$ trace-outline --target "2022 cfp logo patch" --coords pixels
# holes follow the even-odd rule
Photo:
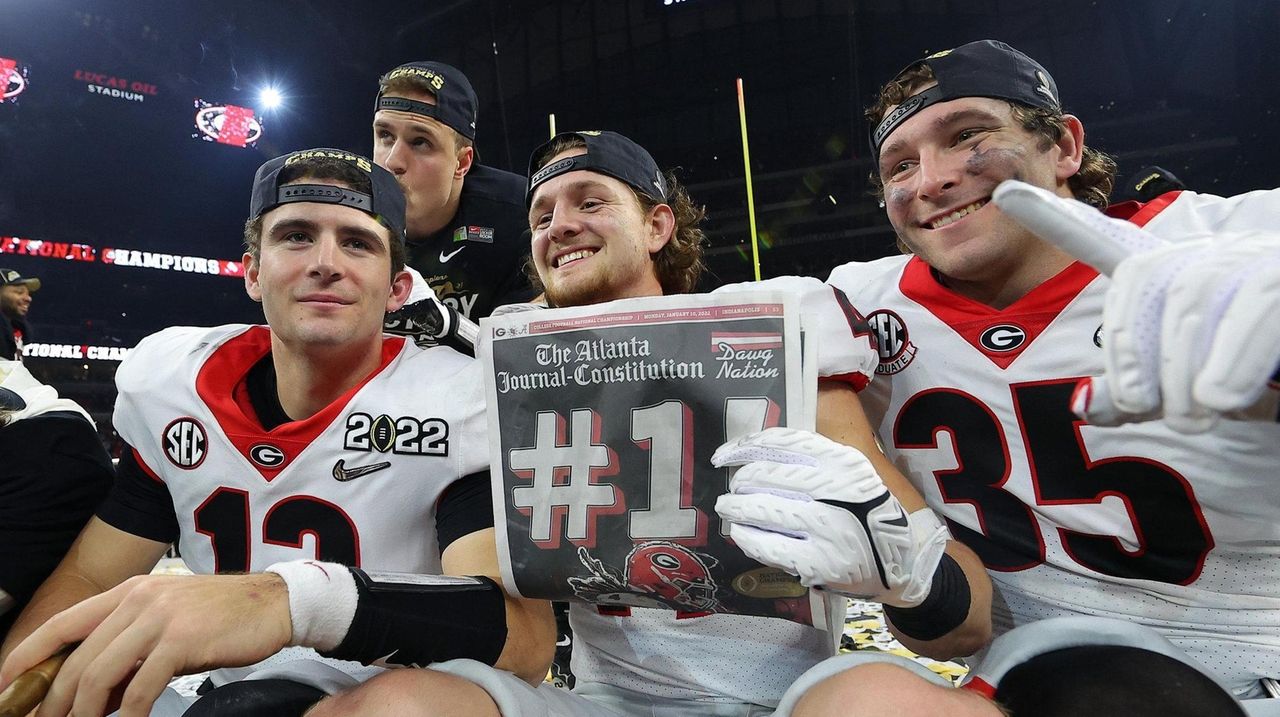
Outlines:
[[[345,450],[413,455],[448,456],[449,425],[445,420],[438,418],[419,419],[409,416],[393,418],[386,414],[374,417],[364,413],[352,413],[347,417],[344,444]]]
[[[193,418],[183,417],[170,422],[162,432],[161,438],[166,457],[177,467],[188,470],[198,467],[206,457],[208,448],[207,435],[201,424]]]
[[[866,320],[876,335],[879,363],[875,372],[884,375],[896,374],[906,368],[914,358],[918,349],[910,340],[908,331],[904,321],[895,312],[882,308],[867,315]]]
[[[1012,351],[1021,347],[1027,340],[1026,331],[1020,327],[1012,324],[1000,324],[986,329],[979,337],[979,342],[983,348],[989,351],[1002,353]]]
[[[286,456],[282,450],[273,445],[265,443],[259,443],[250,447],[249,452],[249,456],[252,461],[259,466],[265,468],[279,468],[286,460]]]

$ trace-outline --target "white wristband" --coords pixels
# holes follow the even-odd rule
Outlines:
[[[292,628],[292,645],[308,647],[323,651],[332,650],[342,642],[354,618],[358,600],[357,588],[350,570],[341,564],[320,562],[313,559],[273,563],[264,571],[279,575],[287,585]]]

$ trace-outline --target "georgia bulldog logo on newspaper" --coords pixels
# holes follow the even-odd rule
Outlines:
[[[164,428],[161,438],[166,457],[177,467],[188,470],[198,467],[206,457],[208,445],[206,432],[198,421],[189,417],[182,417],[171,422]]]
[[[593,557],[585,548],[579,547],[578,557],[592,574],[586,578],[568,578],[576,597],[593,603],[672,609],[695,612],[710,612],[718,610],[717,587],[709,572],[717,563],[716,559],[671,541],[648,541],[636,545],[627,556],[622,572]]]
[[[879,363],[876,369],[876,374],[889,375],[902,371],[910,364],[917,352],[917,347],[910,341],[908,331],[904,321],[895,312],[882,308],[867,315],[866,320],[874,331],[878,340],[876,345],[879,356]]]

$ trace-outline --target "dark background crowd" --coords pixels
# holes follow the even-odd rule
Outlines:
[[[735,78],[744,79],[762,273],[825,276],[835,264],[895,253],[894,237],[865,180],[870,167],[862,112],[879,82],[924,53],[987,37],[1004,39],[1051,68],[1069,110],[1086,120],[1090,143],[1117,156],[1123,179],[1157,163],[1198,191],[1227,195],[1276,185],[1279,153],[1271,134],[1280,116],[1276,63],[1268,50],[1280,32],[1280,4],[1270,0],[446,0],[436,2],[305,0],[158,3],[117,0],[0,0],[0,55],[22,73],[24,88],[0,103],[0,264],[44,282],[30,314],[31,343],[127,348],[165,325],[262,321],[238,277],[134,266],[116,249],[238,262],[246,183],[262,160],[290,150],[327,144],[368,154],[374,82],[381,73],[401,62],[431,57],[466,71],[481,99],[477,144],[483,163],[523,174],[529,150],[547,138],[552,113],[558,130],[611,128],[634,138],[677,173],[708,212],[710,284],[751,278],[750,239]],[[26,358],[31,371],[89,409],[109,442],[115,361],[89,357]],[[262,137],[244,148],[201,140],[195,119],[199,104],[253,108]],[[274,110],[262,107],[259,92],[278,87],[284,103]],[[62,246],[47,257],[15,237]],[[85,254],[69,245],[90,247],[94,262],[59,257]]]

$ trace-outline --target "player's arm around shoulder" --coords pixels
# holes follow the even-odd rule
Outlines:
[[[545,679],[555,652],[556,626],[550,603],[544,600],[518,598],[504,591],[507,633],[506,641],[494,666],[513,673],[531,684],[538,684]],[[447,575],[487,576],[501,586],[494,528],[486,528],[466,535],[452,542],[442,554],[442,570]]]
[[[980,559],[968,548],[954,539],[946,541],[945,553],[959,568],[968,587],[969,603],[963,620],[941,635],[933,636],[928,628],[912,630],[919,636],[904,633],[906,623],[932,620],[929,615],[919,615],[915,621],[907,612],[930,609],[929,599],[916,608],[886,610],[889,626],[903,644],[917,653],[939,658],[971,655],[989,642],[992,635],[991,607],[992,587],[987,572]],[[933,518],[922,496],[881,450],[856,394],[848,385],[831,381],[821,381],[819,389],[817,431],[838,442],[852,446],[866,456],[888,489],[914,521],[925,516],[921,511],[929,511],[927,517]],[[895,625],[895,613],[904,626]],[[939,589],[936,578],[934,588]]]

